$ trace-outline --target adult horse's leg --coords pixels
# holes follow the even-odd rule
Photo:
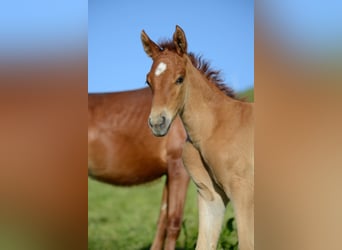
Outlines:
[[[176,246],[176,242],[178,238],[181,229],[183,216],[184,207],[190,178],[183,164],[181,157],[176,157],[178,158],[168,160],[168,186],[169,190],[168,203],[167,233],[165,244],[165,250],[174,250]]]
[[[239,250],[254,250],[254,192],[253,185],[244,181],[243,182],[240,177],[230,181],[234,183],[230,185],[231,194],[231,198],[234,210],[237,225],[239,244]]]
[[[215,185],[203,163],[199,153],[188,141],[183,149],[183,159],[185,166],[188,170],[192,179],[195,183],[197,187],[198,193],[199,224],[199,231],[196,250],[201,250],[216,249],[224,218],[226,206],[228,202],[228,198],[220,188]]]
[[[167,175],[163,191],[161,205],[159,217],[157,227],[157,229],[153,243],[150,249],[153,250],[159,250],[163,249],[164,240],[166,235],[167,219],[168,196],[169,195],[168,184],[168,177]]]

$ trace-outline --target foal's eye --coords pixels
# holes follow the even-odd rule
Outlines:
[[[148,80],[147,79],[145,83],[149,86],[150,86],[150,84]]]
[[[176,81],[177,84],[181,84],[184,80],[185,79],[181,76],[182,77],[179,77]]]

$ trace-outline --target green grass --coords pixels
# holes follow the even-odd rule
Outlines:
[[[160,205],[162,190],[165,178],[150,184],[132,187],[117,187],[105,184],[89,179],[88,184],[88,249],[140,250],[149,249],[154,237]],[[182,230],[179,238],[177,242],[177,249],[194,249],[197,237],[198,216],[196,190],[194,185],[191,183],[188,191]],[[237,239],[235,230],[229,230],[227,223],[231,223],[233,216],[232,208],[229,206],[226,212],[225,222],[221,236],[220,245],[218,249],[232,249],[228,247],[236,245]]]
[[[163,184],[164,185],[165,177],[160,180],[149,184],[132,187],[118,187],[105,184],[89,179],[88,184],[88,249],[95,250],[147,250],[152,243],[156,229],[156,224],[159,213]],[[198,227],[198,215],[196,191],[194,184],[190,181],[190,186],[188,191],[183,220],[183,225],[180,236],[177,242],[177,249],[182,250],[194,250],[197,237]],[[218,247],[219,250],[233,250],[237,249],[237,240],[236,227],[231,206],[229,205],[225,215],[225,219]],[[239,94],[240,97],[245,97],[249,101],[254,101],[254,89]]]

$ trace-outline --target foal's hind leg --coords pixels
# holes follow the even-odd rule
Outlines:
[[[167,220],[168,192],[169,194],[168,185],[168,177],[166,177],[165,185],[164,185],[162,197],[160,212],[158,221],[156,234],[152,245],[150,249],[153,250],[159,250],[163,249],[164,240],[166,235]]]
[[[214,250],[216,249],[224,218],[225,210],[228,200],[222,190],[215,186],[201,159],[199,152],[189,143],[187,142],[184,148],[183,157],[184,163],[197,187],[198,193],[199,224],[199,231],[196,250]]]
[[[164,249],[167,250],[174,250],[176,246],[176,242],[178,238],[181,228],[184,208],[188,186],[190,179],[188,174],[183,165],[182,159],[180,157],[175,159],[168,159],[168,186],[169,190],[168,201],[169,206],[168,207],[167,230],[167,234]]]

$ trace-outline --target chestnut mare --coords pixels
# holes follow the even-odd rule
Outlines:
[[[162,138],[155,138],[146,124],[151,106],[152,97],[150,88],[145,88],[140,90],[103,94],[88,94],[88,170],[89,176],[98,180],[115,185],[128,186],[149,182],[166,175],[166,181],[163,191],[161,207],[156,234],[151,249],[155,250],[163,249],[174,250],[181,227],[184,206],[190,178],[183,165],[181,157],[186,137],[186,133],[178,117],[170,129],[169,136]]]
[[[199,232],[196,249],[216,249],[227,203],[231,200],[234,209],[238,232],[239,248],[245,250],[254,249],[254,117],[253,104],[241,101],[234,97],[233,92],[222,84],[218,71],[211,70],[208,63],[191,53],[187,53],[187,43],[184,31],[177,25],[172,41],[167,41],[158,45],[151,40],[143,30],[141,34],[141,38],[145,52],[153,61],[151,69],[147,76],[147,81],[153,92],[152,106],[149,118],[149,125],[154,135],[163,136],[167,134],[171,124],[179,114],[187,133],[189,143],[184,147],[183,156],[184,164],[198,189],[199,221]]]

